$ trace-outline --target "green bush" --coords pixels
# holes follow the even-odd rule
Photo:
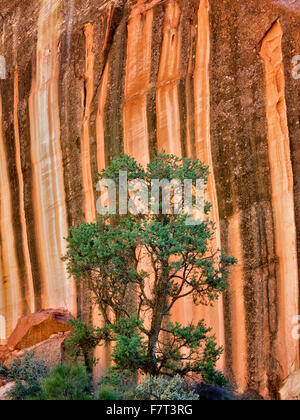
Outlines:
[[[26,353],[24,358],[13,361],[10,367],[3,365],[0,366],[0,374],[10,379],[15,382],[15,386],[8,392],[7,396],[12,400],[93,400],[92,394],[90,377],[83,365],[56,365],[50,372],[44,362],[35,359],[33,353]]]
[[[159,376],[155,377],[147,375],[145,381],[141,384],[137,386],[135,393],[135,400],[174,400],[172,401],[180,400],[198,400],[198,396],[194,392],[189,390],[187,385],[182,378],[178,375],[172,378],[167,378],[163,376]]]
[[[7,395],[11,400],[18,401],[38,399],[41,394],[41,388],[40,384],[34,383],[28,383],[17,381],[13,388],[7,393]]]
[[[111,387],[107,386],[100,388],[98,392],[98,400],[105,401],[111,401],[120,400],[121,398],[121,397],[115,389]]]
[[[107,375],[103,376],[100,382],[99,381],[98,399],[103,400],[133,400],[135,395],[135,390],[137,381],[137,377],[130,371],[125,370],[120,372],[114,368],[109,368]]]
[[[190,391],[186,382],[178,375],[172,378],[163,376],[162,375],[154,377],[150,375],[147,375],[143,383],[136,385],[137,379],[132,376],[130,372],[126,374],[117,374],[112,368],[108,375],[104,376],[99,384],[100,388],[98,392],[98,399],[101,400],[178,400],[198,400],[198,396],[194,391]]]
[[[35,359],[34,352],[26,352],[24,358],[14,360],[9,367],[2,364],[0,367],[0,374],[5,377],[15,382],[15,385],[7,394],[10,399],[15,400],[24,400],[37,397],[42,392],[41,384],[42,380],[48,376],[48,369],[44,361]]]
[[[80,365],[74,366],[64,364],[62,365],[58,365],[54,367],[47,378],[42,381],[42,394],[39,399],[43,400],[92,400],[90,385],[90,378],[84,366]]]

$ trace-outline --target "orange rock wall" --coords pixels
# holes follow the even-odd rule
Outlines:
[[[280,24],[277,20],[265,37],[262,44],[261,55],[265,63],[266,111],[268,126],[268,144],[272,193],[272,199],[274,218],[276,252],[279,262],[277,269],[279,298],[278,302],[279,306],[278,310],[279,322],[278,327],[281,338],[279,349],[280,358],[286,376],[291,373],[291,368],[298,358],[298,347],[290,332],[290,322],[298,308],[298,286],[294,281],[298,272],[294,196],[294,185],[291,161],[290,140],[287,119],[287,110],[285,96],[285,79],[282,52],[282,40],[283,32]]]
[[[300,177],[299,109],[300,83],[291,77],[293,56],[300,54],[299,2],[260,0],[131,0],[41,0],[24,4],[18,0],[0,0],[0,54],[6,58],[7,78],[0,81],[0,315],[5,321],[5,337],[9,336],[21,316],[47,308],[65,308],[90,320],[91,312],[88,296],[68,278],[65,265],[61,260],[69,227],[95,220],[96,174],[124,150],[145,165],[157,149],[183,156],[197,157],[209,164],[211,171],[207,195],[213,205],[212,216],[216,224],[215,248],[224,248],[240,260],[231,273],[227,292],[213,308],[194,308],[188,298],[173,314],[179,321],[187,322],[205,317],[225,350],[220,365],[241,391],[249,389],[274,398],[284,379],[299,367],[299,342],[292,338],[293,318],[299,314],[298,269],[300,258]],[[99,374],[109,359],[109,351],[101,352],[102,364]]]

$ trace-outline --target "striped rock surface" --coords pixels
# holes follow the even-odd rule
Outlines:
[[[88,0],[45,0],[26,2],[18,0],[0,0],[0,55],[6,59],[6,73],[0,84],[0,343],[4,344],[21,316],[49,308],[64,308],[73,313],[89,314],[90,309],[84,291],[77,288],[67,274],[65,263],[59,258],[64,254],[69,227],[95,219],[96,174],[124,150],[145,165],[152,157],[156,149],[204,160],[211,168],[208,192],[217,228],[215,247],[222,247],[238,258],[239,263],[231,272],[228,291],[213,309],[194,308],[188,300],[175,310],[177,319],[186,322],[205,317],[226,350],[220,364],[241,391],[250,389],[268,397],[276,397],[282,382],[299,367],[298,315],[300,311],[298,293],[298,269],[300,254],[300,139],[299,117],[300,81],[293,73],[292,58],[300,54],[300,1],[282,0]]]

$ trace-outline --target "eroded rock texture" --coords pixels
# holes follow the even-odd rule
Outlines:
[[[0,228],[1,235],[0,294],[0,315],[5,321],[5,336],[9,336],[20,317],[49,307],[61,308],[91,316],[88,300],[67,276],[65,264],[59,259],[66,249],[64,239],[70,226],[95,219],[96,173],[124,150],[146,165],[157,148],[183,156],[197,157],[209,164],[211,171],[208,192],[217,228],[215,247],[222,247],[238,258],[239,264],[232,270],[228,292],[214,309],[193,308],[189,300],[176,309],[175,317],[184,322],[205,317],[226,349],[220,365],[242,391],[253,390],[267,397],[276,397],[283,381],[299,367],[299,342],[292,337],[293,318],[299,314],[298,269],[300,254],[300,163],[299,113],[300,81],[292,77],[292,58],[300,53],[300,1],[244,0],[46,0],[28,2],[0,0],[0,54],[6,58],[7,78],[0,81]]]

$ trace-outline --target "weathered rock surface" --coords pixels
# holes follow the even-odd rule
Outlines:
[[[7,358],[10,352],[9,348],[6,346],[0,346],[0,362],[4,362]]]
[[[15,384],[14,382],[10,382],[2,387],[0,387],[0,401],[7,401],[11,399],[6,394],[13,388]]]
[[[10,351],[28,349],[35,345],[43,342],[48,339],[53,335],[62,332],[70,331],[71,329],[67,324],[68,320],[72,319],[72,315],[68,312],[63,310],[54,310],[50,309],[41,311],[40,312],[28,315],[20,319],[14,331],[8,339],[8,347]]]
[[[71,333],[69,332],[62,332],[52,336],[48,339],[31,347],[27,348],[23,351],[12,351],[6,356],[5,363],[8,367],[15,359],[21,359],[25,356],[25,351],[34,353],[34,356],[36,359],[44,361],[49,368],[50,368],[58,364],[64,363],[67,359],[64,345],[67,338],[69,338]]]
[[[25,352],[33,352],[36,358],[44,361],[50,367],[62,363],[66,360],[65,348],[64,346],[66,339],[70,337],[71,333],[71,329],[66,323],[73,318],[69,312],[63,309],[54,310],[54,308],[25,316],[20,319],[15,329],[7,340],[8,345],[4,346],[0,346],[0,361],[9,366],[13,360],[24,358]]]
[[[300,369],[292,374],[287,378],[279,392],[281,400],[300,400]]]
[[[195,308],[188,301],[173,315],[184,323],[206,317],[226,351],[220,364],[241,391],[249,389],[268,397],[277,397],[282,381],[299,368],[299,341],[292,337],[293,321],[299,312],[300,212],[300,134],[299,114],[300,80],[292,77],[292,58],[300,53],[300,0],[75,0],[47,0],[28,2],[17,0],[2,0],[0,10],[0,54],[6,58],[7,78],[0,81],[0,197],[0,232],[1,236],[0,293],[0,316],[5,319],[6,339],[14,329],[20,317],[51,307],[64,307],[75,315],[77,311],[90,319],[89,299],[68,277],[65,265],[60,258],[65,252],[65,238],[69,227],[95,218],[96,174],[124,149],[145,164],[157,149],[204,160],[212,168],[208,191],[217,228],[215,247],[221,246],[238,258],[239,264],[232,270],[227,293],[214,309]],[[21,345],[33,345],[32,339],[20,338]]]
[[[296,0],[274,0],[272,1],[276,4],[278,4],[285,8],[293,10],[298,11],[300,12],[300,5],[298,1]]]

